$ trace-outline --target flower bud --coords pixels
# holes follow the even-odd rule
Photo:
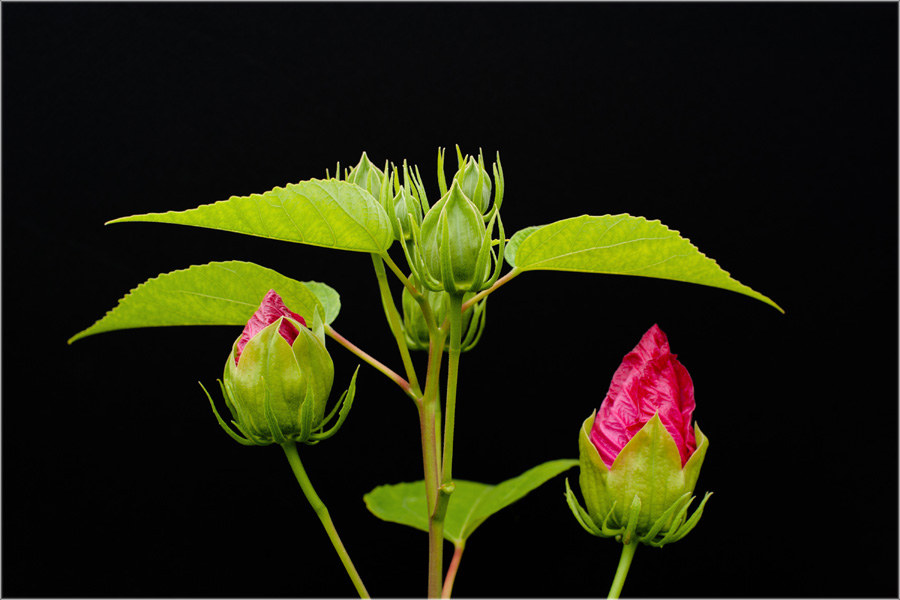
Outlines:
[[[384,172],[370,162],[364,151],[359,162],[359,163],[351,169],[346,179],[348,182],[353,183],[366,190],[378,201],[380,198],[382,185],[384,181]]]
[[[470,155],[465,166],[455,177],[460,181],[460,186],[464,194],[469,198],[482,214],[486,213],[490,202],[492,187],[491,180],[487,171],[484,167],[482,161],[477,161]],[[481,190],[479,194],[478,184],[481,177],[482,179]]]
[[[403,311],[404,328],[408,347],[412,350],[428,350],[430,346],[429,333],[421,307],[404,286],[401,302]],[[437,326],[440,326],[449,315],[450,305],[450,297],[448,293],[424,290],[425,297],[432,311]],[[472,325],[473,314],[481,315],[483,301],[474,308],[463,313],[462,326],[463,352],[472,348],[477,341],[474,331],[469,332],[470,324],[474,327],[479,327],[483,326],[480,321]],[[464,303],[475,295],[471,292],[463,296]],[[475,340],[471,343],[466,345],[465,340]]]
[[[423,218],[421,205],[418,199],[413,196],[404,185],[393,199],[393,208],[395,217],[399,220],[399,229],[396,220],[392,224],[394,231],[395,239],[409,241],[412,239],[412,231],[411,220],[417,226],[421,226]]]
[[[442,285],[440,289],[451,292],[476,291],[485,281],[489,273],[490,262],[479,261],[487,231],[481,212],[462,191],[458,180],[454,180],[448,193],[430,209],[423,219],[421,230],[421,249],[427,274]]]
[[[306,327],[305,319],[287,308],[278,294],[270,290],[234,345],[225,366],[223,385],[226,401],[238,430],[254,443],[262,445],[287,440],[307,442],[314,431],[321,427],[334,376],[333,363],[325,347],[324,338]]]
[[[614,375],[609,391],[600,408],[583,423],[579,439],[581,472],[579,481],[588,514],[575,515],[590,532],[603,537],[615,536],[627,545],[635,535],[642,543],[659,546],[676,541],[688,533],[699,519],[709,493],[689,520],[685,518],[709,442],[697,426],[691,427],[691,418],[695,406],[692,381],[686,369],[670,351],[666,335],[655,325],[642,336],[639,344],[627,355]]]

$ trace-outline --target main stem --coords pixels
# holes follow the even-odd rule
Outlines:
[[[441,581],[443,570],[443,518],[436,519],[440,481],[439,411],[440,373],[444,342],[444,335],[436,332],[431,338],[424,396],[419,409],[427,506],[429,518],[429,556],[428,579],[428,598],[439,598],[441,591]]]
[[[462,293],[450,293],[450,313],[451,333],[448,367],[447,392],[445,415],[445,422],[442,473],[442,485],[449,485],[452,481],[453,446],[455,427],[455,411],[460,352],[461,352],[462,306],[463,297]]]
[[[442,595],[443,555],[443,539],[444,519],[453,489],[452,478],[452,461],[456,394],[461,337],[462,315],[461,310],[462,294],[453,293],[450,297],[451,301],[450,306],[451,335],[448,372],[447,395],[443,444],[442,462],[439,472],[439,482],[426,481],[427,498],[431,512],[429,520],[429,563],[428,594],[429,598],[438,598]],[[440,426],[434,412],[428,413],[429,406],[435,410],[439,402],[436,392],[430,399],[426,392],[425,411],[423,427],[431,425]],[[435,345],[435,336],[432,336],[431,355],[437,353],[438,367],[443,346],[443,338],[439,336],[440,344]],[[435,392],[436,385],[430,368],[429,377],[425,387]],[[423,450],[429,451],[423,435]],[[434,485],[433,491],[428,492],[428,488]],[[434,452],[436,456],[438,447]]]
[[[633,558],[638,542],[637,538],[633,538],[629,544],[623,544],[621,556],[615,576],[609,593],[608,598],[613,599],[619,598]]]
[[[343,544],[331,519],[329,512],[315,491],[300,460],[295,442],[285,442],[281,446],[304,494],[323,525],[361,599],[370,597]]]

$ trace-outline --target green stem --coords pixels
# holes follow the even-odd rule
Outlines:
[[[462,293],[450,293],[450,343],[448,367],[447,394],[445,412],[445,422],[442,471],[442,484],[447,486],[452,480],[453,445],[455,426],[455,411],[461,342],[462,326],[462,312],[461,308],[463,297]]]
[[[329,537],[356,589],[361,599],[370,597],[345,548],[342,543],[328,511],[324,504],[316,493],[302,465],[295,442],[286,442],[281,445],[304,494],[323,525]]]
[[[421,294],[413,285],[402,271],[390,257],[386,251],[379,255],[387,265],[414,297],[421,296]]]
[[[401,325],[401,318],[392,297],[384,266],[384,258],[377,254],[372,254],[372,259],[378,281],[382,302],[389,325],[398,347],[411,389],[417,397],[421,397],[421,391],[406,341],[404,332]]]
[[[456,547],[456,548],[447,573],[442,592],[442,598],[447,599],[451,598],[452,591],[461,558],[465,545],[462,543]]]
[[[420,421],[426,494],[429,519],[429,556],[428,579],[428,597],[440,597],[443,568],[443,519],[435,519],[438,502],[438,489],[440,485],[440,470],[439,417],[440,373],[443,354],[444,338],[443,334],[438,333],[431,336],[425,391],[420,409]]]
[[[402,388],[405,393],[412,399],[418,403],[420,398],[412,388],[411,384],[398,374],[342,336],[331,327],[326,325],[325,328],[325,333],[365,362],[389,378]]]
[[[615,576],[609,593],[608,598],[613,599],[619,598],[624,584],[637,546],[639,542],[634,537],[629,544],[623,544],[622,552]]]

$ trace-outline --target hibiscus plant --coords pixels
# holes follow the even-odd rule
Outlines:
[[[331,402],[334,368],[326,343],[328,338],[394,382],[418,410],[424,477],[418,482],[379,486],[363,496],[368,509],[377,517],[428,532],[428,597],[450,597],[466,540],[485,519],[567,470],[579,466],[583,508],[566,479],[566,500],[577,522],[591,535],[612,538],[622,545],[621,559],[609,596],[618,597],[638,542],[659,547],[679,540],[698,524],[709,493],[690,512],[694,489],[709,442],[691,418],[695,406],[691,376],[670,350],[666,335],[654,324],[615,372],[607,395],[577,434],[580,459],[552,460],[495,486],[456,478],[453,472],[454,433],[461,354],[475,347],[484,332],[488,297],[522,274],[542,270],[634,275],[695,283],[743,293],[781,310],[772,300],[735,280],[678,233],[658,222],[628,215],[580,216],[525,228],[507,237],[501,216],[505,184],[499,153],[489,172],[483,156],[465,156],[457,146],[457,168],[448,182],[443,148],[437,152],[437,197],[425,184],[418,168],[407,164],[375,166],[365,153],[353,168],[257,194],[225,200],[184,211],[127,216],[110,222],[150,222],[189,225],[370,255],[387,323],[403,362],[400,374],[335,331],[333,324],[340,310],[339,294],[325,283],[295,280],[259,265],[242,261],[215,262],[162,274],[131,289],[107,315],[68,341],[118,329],[178,325],[229,325],[245,327],[228,352],[218,391],[207,395],[218,424],[240,445],[281,445],[303,492],[323,524],[360,597],[370,596],[329,514],[305,472],[297,445],[315,445],[332,437],[347,419],[356,394],[356,373],[338,399]],[[412,352],[428,352],[425,376],[414,369]],[[452,542],[456,550],[445,571],[443,540]],[[399,303],[388,282],[391,276],[403,284]]]

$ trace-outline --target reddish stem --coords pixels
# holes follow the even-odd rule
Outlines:
[[[447,599],[451,598],[452,589],[458,568],[464,548],[464,544],[457,546],[448,569],[447,575],[443,587],[442,594],[442,598]]]

